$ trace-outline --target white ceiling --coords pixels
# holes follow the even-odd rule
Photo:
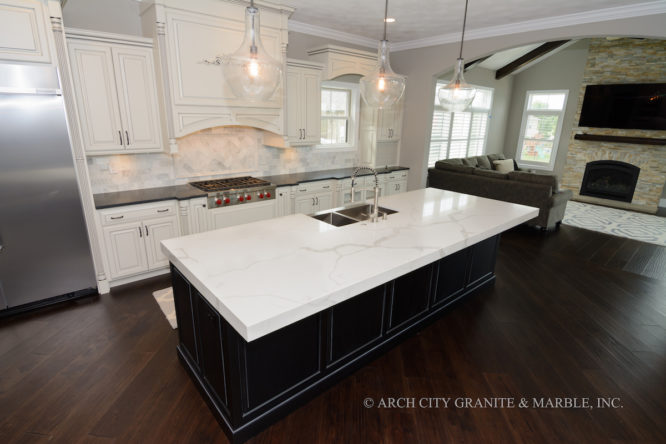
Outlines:
[[[622,0],[469,0],[467,30],[473,39],[474,31],[497,27],[511,27],[514,23],[519,31],[526,22],[541,21],[563,16],[579,22],[594,21],[594,17],[610,16],[614,18],[652,13],[657,10],[666,12],[665,1]],[[315,33],[307,27],[322,28],[359,37],[358,43],[378,41],[382,34],[384,9],[384,0],[282,0],[296,9],[290,19],[290,28],[297,31]],[[413,42],[412,47],[428,45],[415,42],[452,34],[460,35],[465,2],[461,0],[389,0],[389,15],[398,21],[389,25],[389,40],[396,46],[410,47],[406,42]]]

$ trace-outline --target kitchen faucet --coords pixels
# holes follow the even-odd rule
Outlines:
[[[378,203],[379,193],[378,178],[377,173],[375,169],[368,167],[363,166],[355,168],[355,169],[351,177],[351,203],[354,203],[355,185],[356,176],[358,175],[359,171],[366,170],[372,172],[374,175],[375,182],[374,189],[374,199],[373,208],[372,212],[371,217],[372,222],[377,222],[378,218]]]

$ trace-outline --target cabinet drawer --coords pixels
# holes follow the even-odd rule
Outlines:
[[[334,185],[334,181],[330,180],[323,180],[325,181],[320,181],[303,183],[299,184],[296,188],[295,194],[297,195],[315,192],[326,191],[333,191]]]
[[[169,201],[165,203],[153,204],[149,204],[149,206],[139,205],[124,206],[100,211],[101,225],[106,226],[121,223],[149,218],[168,216],[177,214],[175,201]]]

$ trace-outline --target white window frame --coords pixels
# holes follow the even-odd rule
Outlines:
[[[489,108],[472,108],[471,106],[464,112],[481,113],[488,113],[488,118],[483,139],[482,155],[486,153],[487,144],[489,129],[491,121],[492,110],[494,102],[494,88],[490,87],[475,85],[471,85],[475,88],[490,91],[491,93],[491,98]],[[428,160],[430,157],[430,148],[433,141],[441,141],[448,140],[446,156],[441,159],[449,158],[451,139],[451,131],[454,120],[454,115],[451,116],[449,124],[449,139],[432,138],[432,119],[433,121],[435,111],[444,109],[440,104],[434,104],[433,113],[431,117],[430,138],[428,145]],[[437,82],[435,89],[435,96],[436,98],[439,88],[447,84],[449,82]],[[467,141],[466,153],[469,153],[469,144],[470,138],[468,132]],[[471,121],[469,131],[470,133],[472,129]],[[455,114],[455,112],[451,112],[451,114]]]
[[[359,137],[360,98],[359,88],[358,84],[336,81],[323,81],[320,88],[347,90],[351,92],[350,101],[348,132],[348,142],[343,144],[321,144],[316,145],[317,151],[352,151],[356,150]]]
[[[519,167],[552,171],[554,167],[557,156],[562,128],[568,100],[569,90],[528,90],[526,92],[520,131],[516,152],[515,159]],[[521,159],[522,150],[528,115],[532,114],[545,114],[558,116],[558,123],[553,141],[553,147],[551,153],[550,162],[546,164],[540,162],[526,161]],[[559,94],[562,93],[565,95],[562,110],[557,111],[553,110],[528,110],[529,98],[531,94]]]

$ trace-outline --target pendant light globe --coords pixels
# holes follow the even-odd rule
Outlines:
[[[282,64],[270,56],[264,48],[260,38],[260,22],[259,11],[252,2],[251,6],[247,7],[245,13],[245,32],[244,39],[238,50],[226,58],[222,66],[225,78],[235,97],[253,101],[265,101],[270,99],[278,88],[282,80]]]

